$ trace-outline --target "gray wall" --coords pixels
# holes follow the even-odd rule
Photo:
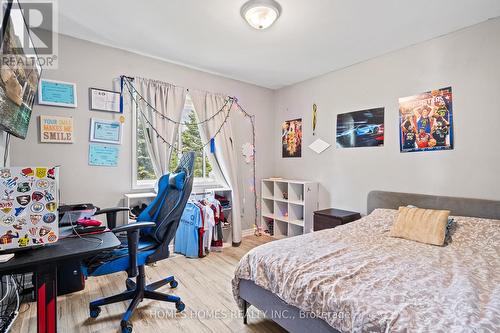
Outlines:
[[[157,79],[194,89],[198,89],[229,94],[238,97],[241,105],[249,112],[256,115],[256,122],[258,134],[256,148],[258,161],[257,174],[259,178],[270,176],[273,168],[272,151],[273,147],[269,143],[272,138],[273,123],[272,106],[273,91],[237,81],[210,74],[124,51],[60,35],[59,44],[59,69],[43,71],[42,77],[52,79],[77,83],[78,108],[73,109],[35,105],[27,140],[12,139],[11,154],[11,165],[61,165],[61,191],[62,201],[67,203],[84,202],[92,202],[102,207],[119,205],[124,193],[131,192],[131,111],[128,107],[125,112],[124,138],[120,153],[119,166],[115,168],[88,166],[89,122],[91,117],[105,119],[118,118],[114,114],[103,112],[89,111],[88,92],[89,86],[106,89],[119,88],[112,82],[122,74]],[[41,114],[50,115],[73,116],[75,124],[75,144],[41,144],[39,140],[38,119]],[[253,198],[248,184],[251,173],[250,165],[245,164],[241,156],[240,167],[246,201],[242,230],[253,227]],[[251,141],[250,126],[238,112],[231,120],[237,146]]]
[[[187,87],[236,95],[248,111],[257,115],[257,179],[273,175],[320,181],[320,206],[366,211],[366,194],[373,189],[390,190],[484,198],[500,199],[497,170],[500,162],[500,150],[497,146],[497,135],[500,122],[500,46],[498,42],[500,31],[500,19],[495,19],[459,32],[417,45],[298,84],[274,92],[266,89],[131,53],[67,37],[61,35],[59,71],[44,71],[43,77],[78,83],[79,108],[75,109],[36,106],[27,139],[23,141],[13,138],[11,149],[11,165],[40,164],[62,165],[61,183],[62,200],[66,202],[93,202],[104,207],[119,204],[123,193],[131,192],[131,135],[130,110],[126,110],[125,137],[121,149],[119,166],[115,168],[90,167],[87,160],[90,117],[113,118],[112,113],[90,112],[88,108],[88,87],[113,88],[112,80],[121,74],[136,75],[163,80]],[[454,88],[455,151],[400,154],[399,150],[398,117],[398,98],[450,85]],[[313,141],[311,126],[311,106],[313,102],[319,104],[317,136],[334,144],[336,114],[385,105],[385,146],[380,148],[339,149],[332,147],[319,156],[306,147]],[[38,143],[38,118],[39,114],[74,116],[76,143],[70,145]],[[297,159],[281,159],[280,128],[283,119],[304,118],[303,158]],[[240,171],[246,199],[243,229],[251,228],[253,222],[252,193],[248,190],[251,168],[240,159]],[[239,118],[233,118],[233,128],[238,146],[250,140],[249,124]]]
[[[500,130],[500,19],[494,19],[458,32],[395,52],[298,84],[277,91],[275,102],[274,155],[276,173],[281,176],[310,179],[320,182],[320,207],[335,207],[366,212],[366,194],[373,189],[495,199],[500,200],[499,176],[500,152],[497,141]],[[448,86],[453,86],[455,149],[450,152],[399,153],[398,98]],[[334,145],[337,114],[376,107],[385,106],[385,146],[378,148],[337,149],[333,146],[319,156],[306,147],[313,141],[311,125],[311,103],[318,103],[318,117],[317,136]],[[282,120],[302,117],[304,121],[303,157],[299,159],[281,159],[279,133]]]

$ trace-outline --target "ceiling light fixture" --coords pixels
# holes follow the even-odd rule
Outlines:
[[[243,5],[241,9],[241,15],[247,22],[250,26],[256,29],[261,30],[265,29],[269,27],[277,20],[281,13],[281,6],[276,1],[272,0],[250,0]]]

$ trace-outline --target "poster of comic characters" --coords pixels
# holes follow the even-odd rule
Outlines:
[[[399,99],[400,125],[400,144],[401,152],[444,150],[453,149],[453,119],[452,96],[452,88],[449,87],[441,89],[427,92],[417,95]]]
[[[302,119],[296,119],[285,121],[282,125],[282,158],[297,157],[301,157],[302,145]]]
[[[0,168],[0,251],[57,242],[58,237],[58,168],[38,167],[14,167],[10,168]]]

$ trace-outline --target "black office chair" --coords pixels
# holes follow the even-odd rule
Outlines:
[[[178,167],[174,173],[162,176],[159,181],[158,194],[152,202],[138,217],[136,222],[114,228],[111,232],[118,233],[127,232],[127,237],[122,239],[122,246],[112,252],[100,254],[85,263],[84,270],[86,276],[96,276],[105,275],[121,271],[126,271],[128,275],[126,282],[126,291],[116,295],[96,300],[90,303],[90,317],[95,318],[100,314],[100,306],[127,300],[132,300],[121,321],[121,329],[123,333],[132,333],[132,325],[130,318],[137,305],[145,298],[175,303],[177,311],[183,311],[185,306],[179,297],[154,291],[168,283],[172,289],[177,287],[177,281],[171,276],[146,286],[145,275],[145,265],[164,259],[169,257],[169,245],[175,235],[181,217],[192,190],[194,161],[195,156],[193,152],[183,154]],[[101,213],[114,214],[112,210],[102,210]],[[135,283],[131,278],[136,278]]]

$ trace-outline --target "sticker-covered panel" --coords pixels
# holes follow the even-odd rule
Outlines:
[[[57,242],[58,237],[58,167],[13,167],[0,169],[0,250],[12,249]]]

